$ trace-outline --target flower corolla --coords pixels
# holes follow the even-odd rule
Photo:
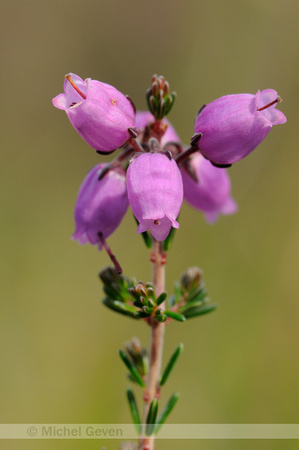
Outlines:
[[[127,172],[127,187],[129,202],[132,210],[139,223],[137,231],[139,233],[149,230],[157,241],[163,241],[169,234],[171,227],[179,228],[179,224],[176,220],[183,200],[183,187],[181,173],[174,159],[169,159],[169,157],[162,153],[143,153],[135,158],[131,163]]]
[[[65,111],[72,125],[83,139],[92,147],[98,151],[104,153],[109,153],[122,146],[130,137],[129,129],[135,127],[135,113],[132,105],[128,98],[111,85],[87,78],[83,81],[80,77],[71,73],[65,76],[64,87],[64,93],[58,95],[52,101],[54,106]]]
[[[281,100],[276,91],[271,89],[267,89],[261,92],[259,90],[256,95],[250,94],[237,94],[224,96],[215,100],[203,107],[196,118],[194,130],[196,134],[202,134],[199,143],[199,148],[202,154],[213,163],[220,166],[230,165],[242,159],[255,149],[263,140],[269,132],[273,125],[285,123],[286,119],[283,113],[275,108],[277,103]]]
[[[195,208],[203,212],[208,223],[212,223],[217,220],[219,214],[231,214],[237,211],[237,204],[231,196],[231,183],[226,169],[215,167],[206,159],[198,153],[191,155],[190,163],[196,175],[198,182],[192,179],[182,164],[181,171],[184,189],[184,199]]]
[[[100,177],[103,170],[107,170],[107,164],[99,164],[89,171],[80,188],[76,202],[74,215],[75,223],[75,231],[71,239],[78,241],[81,244],[91,243],[93,245],[97,245],[100,251],[102,247],[102,240],[100,236],[105,239],[114,232],[122,220],[128,208],[128,200],[125,179],[125,173],[122,167],[112,169],[107,171],[103,177]]]

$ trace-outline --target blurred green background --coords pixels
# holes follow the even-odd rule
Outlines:
[[[279,107],[288,118],[287,124],[275,127],[257,150],[229,170],[239,212],[233,216],[222,217],[214,226],[208,226],[199,212],[184,204],[180,216],[180,224],[167,267],[167,289],[171,291],[173,283],[188,266],[197,265],[203,268],[211,300],[219,304],[218,311],[183,324],[175,323],[166,329],[165,360],[179,342],[184,342],[185,350],[162,395],[163,403],[174,390],[180,390],[181,398],[170,419],[171,423],[298,423],[299,375],[298,353],[299,223],[298,200],[298,2],[294,0],[200,0],[196,1],[36,0],[3,0],[1,6],[0,26],[1,68],[1,256],[0,383],[1,423],[127,423],[131,420],[125,398],[126,370],[116,354],[123,342],[137,335],[147,347],[150,333],[144,324],[113,314],[101,304],[102,294],[97,272],[109,263],[107,255],[90,246],[82,247],[70,240],[73,229],[73,208],[79,186],[90,167],[108,158],[98,156],[74,131],[65,114],[52,106],[51,99],[62,91],[64,75],[69,72],[107,82],[132,97],[139,110],[145,108],[145,91],[154,73],[163,74],[178,94],[176,104],[169,117],[184,142],[188,143],[192,134],[195,114],[201,105],[225,94],[249,92],[270,88],[276,89],[285,101]],[[127,274],[148,282],[151,275],[148,253],[136,231],[136,225],[129,211],[121,226],[108,241]],[[212,441],[159,442],[158,449],[297,449],[297,441]],[[116,450],[120,442],[106,441],[1,441],[0,449],[100,449],[103,445]]]

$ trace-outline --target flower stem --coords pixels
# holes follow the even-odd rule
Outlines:
[[[122,274],[122,269],[114,254],[112,254],[112,252],[108,244],[104,238],[103,239],[103,234],[100,232],[98,235],[104,248],[109,256],[114,265],[115,268],[118,274]]]
[[[165,323],[158,322],[153,317],[151,320],[151,334],[150,353],[149,370],[144,398],[145,404],[144,412],[143,437],[141,438],[139,448],[143,450],[154,450],[154,436],[148,437],[145,436],[145,423],[149,408],[149,406],[153,399],[159,397],[159,381],[161,370],[164,337],[165,327]],[[152,274],[156,298],[165,290],[165,256],[163,253],[163,243],[154,240],[153,251],[151,259],[152,263]],[[164,308],[164,302],[160,307]]]

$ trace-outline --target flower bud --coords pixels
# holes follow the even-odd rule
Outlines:
[[[184,199],[195,208],[203,212],[208,223],[212,223],[216,221],[220,213],[225,214],[229,214],[234,213],[237,209],[237,205],[230,195],[231,189],[230,180],[226,169],[215,167],[199,153],[194,153],[190,159],[190,163],[196,175],[198,182],[195,182],[189,175],[183,165],[181,169],[184,189]]]
[[[199,143],[199,147],[202,154],[213,163],[217,165],[229,165],[242,159],[255,149],[263,140],[269,132],[273,125],[285,123],[286,119],[283,113],[275,108],[277,103],[281,100],[276,91],[271,89],[268,89],[261,92],[259,90],[256,95],[248,94],[244,94],[228,95],[215,100],[210,103],[203,108],[198,115],[195,122],[195,133],[202,133]]]
[[[75,231],[71,239],[78,241],[81,244],[91,243],[93,245],[97,244],[100,251],[102,247],[102,241],[99,236],[100,233],[104,240],[114,232],[122,220],[128,207],[128,201],[125,180],[125,171],[121,168],[110,170],[99,180],[99,177],[102,170],[107,167],[107,164],[99,164],[90,170],[80,188],[76,203],[74,216],[75,222]]]
[[[83,80],[78,76],[74,74],[66,75],[64,83],[64,94],[60,94],[52,100],[54,107],[65,110],[68,117],[73,126],[79,134],[90,146],[103,153],[109,153],[122,146],[130,137],[128,129],[134,127],[134,110],[132,105],[126,97],[114,87],[104,83],[95,80],[87,79]]]
[[[141,233],[149,229],[154,237],[158,241],[163,241],[169,234],[171,227],[179,228],[179,223],[175,220],[179,213],[183,198],[183,191],[182,178],[176,162],[165,155],[161,153],[145,153],[136,157],[130,165],[127,172],[127,186],[129,202],[133,212],[139,223],[136,233]]]

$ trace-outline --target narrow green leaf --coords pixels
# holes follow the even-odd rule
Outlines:
[[[207,306],[193,308],[185,312],[184,313],[184,314],[186,318],[187,319],[201,315],[211,312],[217,308],[217,305],[215,304],[211,304],[213,305],[205,305]]]
[[[130,306],[118,301],[109,299],[110,298],[106,298],[102,300],[103,304],[109,308],[110,309],[121,314],[128,316],[132,318],[136,319],[139,317],[135,317],[135,313],[136,309],[134,307],[134,310],[134,311],[128,308],[123,307],[123,305]],[[133,308],[133,307],[129,307],[132,308]]]
[[[164,310],[164,315],[165,315],[175,320],[182,322],[183,322],[187,319],[184,316],[184,315],[171,311],[167,310],[165,312]]]
[[[140,418],[136,401],[134,394],[131,388],[129,386],[127,389],[127,397],[131,413],[133,421],[136,427],[137,433],[140,434],[142,430]]]
[[[155,307],[155,301],[151,298],[149,298],[148,301],[148,305],[153,308]]]
[[[158,306],[163,303],[166,299],[167,298],[167,294],[166,292],[162,292],[159,296],[156,301],[157,306]]]
[[[162,315],[157,315],[155,316],[155,320],[162,323],[166,321],[167,320],[167,316],[164,314],[160,314]]]
[[[119,350],[119,354],[121,358],[127,367],[133,377],[136,381],[141,387],[145,387],[145,384],[139,373],[138,369],[136,367],[131,361],[123,350]]]
[[[133,303],[133,305],[139,308],[142,308],[143,306],[143,305],[139,300],[135,300]]]
[[[201,307],[206,304],[204,300],[194,300],[182,306],[178,309],[179,313],[184,314],[188,310],[195,307]]]
[[[146,431],[145,431],[147,436],[151,436],[154,431],[158,409],[158,401],[155,397],[155,399],[153,399],[150,405],[148,413],[146,420]]]
[[[163,409],[158,417],[157,422],[157,424],[155,430],[155,434],[157,434],[163,424],[173,409],[175,405],[179,398],[179,392],[175,392],[171,397],[168,402]]]
[[[182,343],[178,345],[178,346],[175,350],[170,359],[164,371],[160,381],[160,386],[164,385],[168,378],[170,374],[174,367],[174,366],[178,359],[184,347]]]
[[[134,317],[138,319],[140,319],[150,317],[150,314],[147,313],[143,311],[138,311],[134,313]]]
[[[143,240],[147,248],[150,249],[152,248],[152,240],[149,232],[147,231],[141,233]],[[138,225],[139,223],[135,216],[133,215],[135,220]]]
[[[114,305],[120,309],[124,311],[129,313],[133,314],[138,310],[135,307],[123,302],[119,301],[115,300],[117,301],[114,301]]]
[[[181,286],[179,282],[176,282],[174,286],[174,292],[175,296],[174,303],[176,303],[180,301],[182,297],[183,293],[181,289]]]
[[[114,269],[110,267],[106,267],[98,274],[104,286],[103,287],[104,291],[109,298],[114,300],[118,300],[125,301],[131,298],[128,292],[128,288],[134,284],[134,280],[118,274]]]
[[[172,243],[174,239],[175,231],[176,229],[173,227],[172,227],[168,235],[164,241],[163,244],[163,250],[166,252],[170,250]],[[178,218],[177,219],[178,221]]]
[[[117,290],[110,286],[104,285],[103,288],[104,293],[111,299],[111,298],[113,299],[122,300],[122,298],[120,294]]]
[[[200,284],[200,285],[190,292],[186,299],[186,302],[190,302],[194,300],[200,300],[204,299],[207,295],[207,292],[203,284]]]

